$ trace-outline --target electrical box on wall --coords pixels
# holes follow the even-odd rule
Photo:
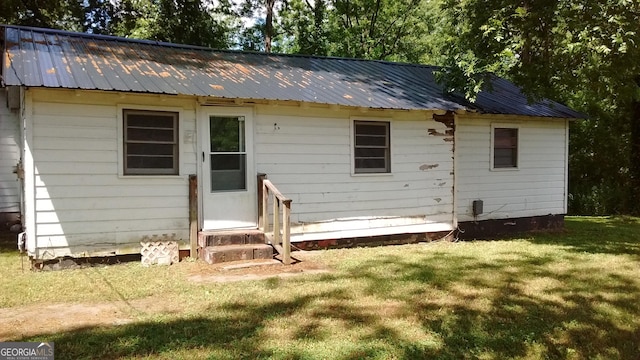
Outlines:
[[[474,200],[472,203],[472,208],[473,216],[477,216],[483,213],[483,200]]]

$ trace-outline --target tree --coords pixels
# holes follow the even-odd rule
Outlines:
[[[424,23],[419,0],[398,0],[392,1],[370,0],[333,0],[335,11],[330,19],[330,53],[341,56],[360,58],[414,61],[419,58],[420,50],[420,42],[416,35],[422,33],[421,24]]]
[[[232,28],[227,18],[230,14],[230,4],[225,1],[218,1],[216,7],[201,0],[122,0],[117,4],[114,19],[113,31],[115,35],[137,38],[225,49],[229,47],[232,35]]]
[[[496,73],[509,78],[522,87],[532,100],[547,97],[563,101],[590,117],[590,122],[574,124],[573,129],[573,148],[570,185],[572,194],[578,197],[595,197],[598,204],[618,202],[617,210],[622,206],[628,211],[640,211],[640,93],[636,79],[640,74],[640,29],[637,22],[640,17],[640,2],[635,0],[445,0],[441,9],[451,25],[445,31],[446,43],[444,47],[446,69],[441,74],[450,91],[463,92],[471,100],[486,84],[486,73]],[[616,131],[613,135],[602,129]]]
[[[431,1],[413,0],[289,0],[280,12],[282,39],[287,50],[294,53],[398,61],[423,62],[431,57],[425,56],[431,40],[430,31],[436,23],[435,17],[430,17],[430,10],[438,10]]]
[[[283,35],[281,48],[288,53],[324,56],[328,55],[328,5],[326,0],[317,0],[313,1],[303,0],[289,0],[286,4],[280,11],[282,31]]]
[[[44,1],[30,0],[3,0],[0,4],[0,23],[28,26],[50,28],[75,31],[83,31],[84,9],[82,0],[69,1],[61,0]]]

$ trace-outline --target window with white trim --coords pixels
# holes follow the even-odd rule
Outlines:
[[[178,129],[179,119],[178,112],[138,110],[124,109],[123,114],[123,153],[124,175],[179,175],[179,140]]]
[[[391,169],[390,162],[390,123],[382,121],[354,121],[354,173],[358,174],[377,173],[390,173]]]
[[[518,128],[502,127],[493,127],[493,169],[518,168]]]

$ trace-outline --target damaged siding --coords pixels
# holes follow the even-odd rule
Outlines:
[[[34,91],[33,102],[33,154],[35,165],[35,209],[37,258],[47,258],[71,255],[103,255],[139,252],[139,243],[145,236],[163,239],[188,240],[188,174],[196,172],[195,163],[194,144],[186,144],[181,151],[184,163],[182,176],[174,177],[151,176],[118,177],[118,142],[118,103],[157,104],[157,100],[142,96],[127,96],[124,100],[115,95],[83,93],[78,96],[69,96],[68,92],[44,91]],[[182,131],[195,131],[195,112],[192,104],[190,109],[183,110]],[[163,106],[190,106],[185,104],[167,101]],[[69,98],[75,103],[67,103]]]
[[[456,127],[457,185],[457,197],[456,201],[458,220],[462,222],[466,221],[528,217],[555,214],[564,214],[566,210],[566,163],[567,159],[566,146],[566,121],[555,119],[548,120],[531,118],[524,119],[515,117],[513,121],[508,119],[498,120],[487,116],[470,118],[461,117],[457,119]],[[491,138],[492,124],[518,125],[519,133],[518,168],[506,170],[491,170]],[[474,219],[472,211],[473,200],[483,200],[484,204],[483,214]]]
[[[453,200],[452,192],[453,175],[452,145],[444,144],[444,138],[430,135],[429,129],[446,132],[445,125],[426,119],[422,112],[409,115],[405,113],[385,112],[382,118],[388,118],[391,124],[391,174],[352,175],[350,122],[356,120],[368,120],[377,118],[372,114],[352,113],[345,111],[314,111],[290,110],[285,113],[282,108],[260,107],[256,119],[256,160],[258,172],[266,173],[281,191],[293,200],[291,220],[295,225],[324,222],[334,219],[365,219],[386,218],[386,225],[405,225],[434,222],[452,224]],[[315,230],[322,231],[327,229],[316,225]],[[372,228],[378,225],[368,223]]]

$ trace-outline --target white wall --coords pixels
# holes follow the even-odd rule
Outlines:
[[[459,221],[473,221],[472,202],[477,199],[484,201],[484,211],[476,220],[498,219],[524,217],[566,213],[567,129],[566,121],[561,119],[517,118],[481,116],[466,117],[460,116],[456,120],[456,200],[457,216]],[[492,123],[513,125],[519,127],[519,158],[517,170],[491,170],[491,127]]]
[[[269,179],[287,196],[293,200],[291,218],[293,225],[305,224],[304,229],[299,226],[292,231],[325,231],[355,227],[384,227],[390,225],[404,225],[432,223],[436,222],[452,224],[453,212],[453,180],[452,139],[441,136],[429,135],[429,129],[436,129],[440,135],[447,129],[443,124],[432,121],[431,114],[420,112],[353,112],[324,109],[307,109],[263,106],[257,108],[256,123],[256,154],[257,171],[266,173]],[[359,120],[378,119],[387,119],[391,121],[391,139],[392,153],[391,174],[352,175],[350,123],[355,119]],[[341,222],[321,223],[334,219],[341,219]]]
[[[36,246],[35,255],[42,259],[63,256],[92,256],[138,252],[141,239],[155,236],[188,241],[188,175],[197,173],[196,99],[187,98],[60,90],[32,89],[28,93],[27,136],[36,166],[28,171],[36,175],[29,189],[35,199],[33,209],[27,209],[36,223],[28,231]],[[285,195],[293,198],[292,221],[305,231],[330,231],[338,229],[377,228],[388,233],[391,226],[431,225],[423,231],[441,231],[451,229],[453,221],[453,143],[443,124],[433,121],[429,112],[370,111],[366,113],[340,110],[261,105],[255,107],[255,160],[257,172],[264,172]],[[118,108],[143,106],[166,110],[181,109],[182,169],[179,177],[118,177],[120,164],[118,152]],[[350,123],[356,118],[364,120],[382,118],[391,120],[392,171],[390,175],[352,176]],[[359,236],[376,234],[358,232]]]
[[[38,259],[68,255],[102,255],[137,252],[143,236],[188,241],[188,174],[196,174],[195,155],[195,140],[181,145],[182,168],[180,177],[119,177],[118,134],[118,106],[143,105],[159,109],[181,109],[181,137],[195,133],[195,100],[165,99],[155,96],[118,95],[109,93],[44,90],[32,90],[32,145],[35,168],[35,210],[35,234]]]
[[[20,190],[20,184],[14,171],[20,158],[19,143],[20,134],[18,113],[7,108],[7,94],[6,89],[0,89],[0,213],[15,212],[19,212],[20,208],[19,204],[20,200],[19,194]]]

